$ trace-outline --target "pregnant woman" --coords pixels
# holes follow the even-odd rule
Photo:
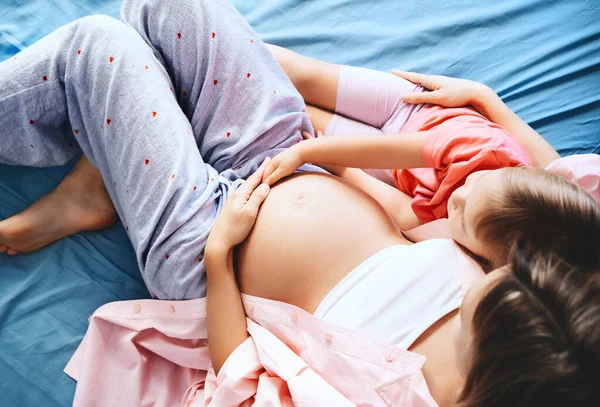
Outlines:
[[[458,398],[463,405],[545,404],[577,400],[583,404],[597,401],[594,378],[597,337],[597,286],[592,275],[560,265],[512,263],[512,272],[504,268],[489,274],[465,297],[471,282],[463,273],[473,264],[451,240],[433,240],[413,245],[403,237],[384,209],[365,192],[328,174],[298,174],[273,187],[249,238],[245,240],[268,189],[258,189],[262,170],[242,185],[264,160],[299,141],[301,129],[311,129],[301,99],[273,57],[231,5],[213,1],[125,1],[122,18],[132,27],[106,17],[91,17],[74,21],[0,65],[0,157],[4,163],[31,165],[60,165],[81,151],[100,171],[110,196],[134,246],[145,281],[153,295],[160,298],[198,298],[206,295],[205,266],[209,271],[209,337],[215,370],[220,371],[228,355],[246,339],[244,314],[233,270],[233,248],[242,242],[237,259],[240,291],[275,301],[275,309],[290,306],[312,314],[297,333],[310,326],[339,326],[347,339],[354,330],[397,348],[399,359],[375,360],[375,345],[361,349],[362,359],[396,374],[427,360],[413,381],[402,384],[402,394],[418,397],[421,405],[453,405]],[[322,341],[348,350],[351,345],[327,336]],[[43,235],[42,220],[32,234]],[[396,399],[386,398],[388,405],[398,405]],[[86,180],[77,180],[79,191]],[[327,364],[328,353],[319,362]],[[215,223],[219,210],[224,215]],[[452,326],[457,326],[455,342]],[[345,377],[354,378],[352,370]]]

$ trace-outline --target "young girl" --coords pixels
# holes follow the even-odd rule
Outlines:
[[[299,144],[275,157],[265,172],[265,181],[270,184],[292,173],[302,164],[308,162],[320,165],[369,193],[385,207],[401,230],[408,230],[439,218],[448,218],[453,238],[476,257],[497,266],[505,263],[508,250],[515,238],[523,236],[541,250],[559,247],[563,256],[573,262],[579,261],[584,253],[596,253],[600,236],[596,225],[599,221],[597,203],[580,188],[543,169],[560,156],[544,139],[510,110],[490,88],[473,81],[395,71],[396,76],[367,69],[334,65],[310,59],[278,47],[269,47],[309,105],[308,112],[319,137]],[[575,220],[572,215],[574,208],[587,208],[586,216]],[[597,265],[598,255],[584,255],[588,265]],[[375,179],[359,169],[379,169]],[[566,242],[562,236],[582,236]]]

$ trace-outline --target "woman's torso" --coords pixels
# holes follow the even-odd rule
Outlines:
[[[247,240],[239,247],[236,257],[236,270],[241,291],[247,294],[288,303],[314,313],[332,289],[359,265],[384,249],[397,245],[409,245],[384,209],[366,193],[335,177],[323,174],[297,174],[274,187],[262,207],[253,230]],[[446,405],[456,386],[456,377],[452,339],[452,323],[457,314],[455,310],[430,324],[410,346],[410,350],[427,357],[423,372],[434,399],[441,405]]]
[[[241,291],[248,294],[289,303],[313,313],[332,288],[362,262],[381,250],[394,245],[411,244],[401,234],[385,210],[366,193],[338,178],[323,174],[297,174],[273,187],[268,198],[263,204],[252,232],[237,252],[237,272]]]

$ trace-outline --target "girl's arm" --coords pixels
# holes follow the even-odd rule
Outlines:
[[[479,88],[473,92],[471,105],[491,121],[503,127],[516,138],[531,156],[533,165],[537,167],[545,168],[552,162],[561,157],[554,148],[538,133],[512,111],[491,88],[485,87]]]
[[[422,224],[417,217],[412,209],[412,198],[408,195],[397,189],[371,176],[360,169],[340,166],[328,165],[321,165],[327,170],[333,174],[337,175],[369,194],[383,207],[401,230],[409,230]],[[313,138],[306,132],[301,133],[307,141]],[[318,131],[316,135],[316,139],[324,139],[322,132]]]
[[[207,323],[209,350],[215,374],[219,372],[225,362],[234,350],[248,338],[246,317],[235,275],[233,263],[233,254],[234,248],[245,240],[254,225],[260,205],[268,195],[269,187],[265,184],[260,185],[264,169],[268,162],[268,158],[255,173],[234,192],[230,194],[222,208],[213,226],[206,245],[204,258],[207,276]]]
[[[423,150],[428,132],[378,135],[345,135],[323,138],[312,138],[297,144],[274,157],[266,167],[263,177],[266,183],[271,185],[280,179],[293,173],[302,165],[306,163],[311,163],[322,166],[339,166],[357,168],[384,169],[397,169],[420,168],[424,167]]]
[[[393,71],[394,74],[431,90],[431,92],[415,93],[408,93],[403,96],[403,100],[408,103],[429,103],[441,105],[447,107],[459,107],[471,105],[491,121],[503,127],[517,139],[530,155],[534,166],[545,168],[553,161],[561,157],[554,148],[540,135],[532,128],[515,114],[500,98],[493,90],[482,84],[473,81],[436,75],[428,75],[399,71]]]
[[[387,212],[401,230],[406,231],[421,225],[422,223],[417,217],[412,209],[412,198],[408,195],[397,189],[371,176],[360,169],[352,168],[341,168],[337,169],[325,168],[327,169],[361,189],[373,197]]]

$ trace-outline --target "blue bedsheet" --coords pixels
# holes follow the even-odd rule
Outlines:
[[[493,87],[514,110],[550,141],[561,154],[600,152],[600,4],[586,0],[556,1],[529,0],[489,2],[470,0],[315,0],[311,1],[291,0],[249,1],[235,0],[235,4],[266,41],[289,47],[307,55],[335,62],[388,70],[394,67],[430,73],[440,73],[482,81]],[[14,257],[0,255],[0,406],[68,406],[72,401],[75,384],[61,371],[86,331],[88,316],[100,305],[109,301],[147,297],[131,248],[121,223],[107,230],[73,236],[34,254]],[[0,0],[0,62],[49,32],[78,17],[96,13],[118,16],[120,1],[80,0]],[[66,167],[46,169],[30,169],[0,166],[0,220],[18,212],[52,189],[70,169]],[[4,139],[0,128],[0,143]]]

